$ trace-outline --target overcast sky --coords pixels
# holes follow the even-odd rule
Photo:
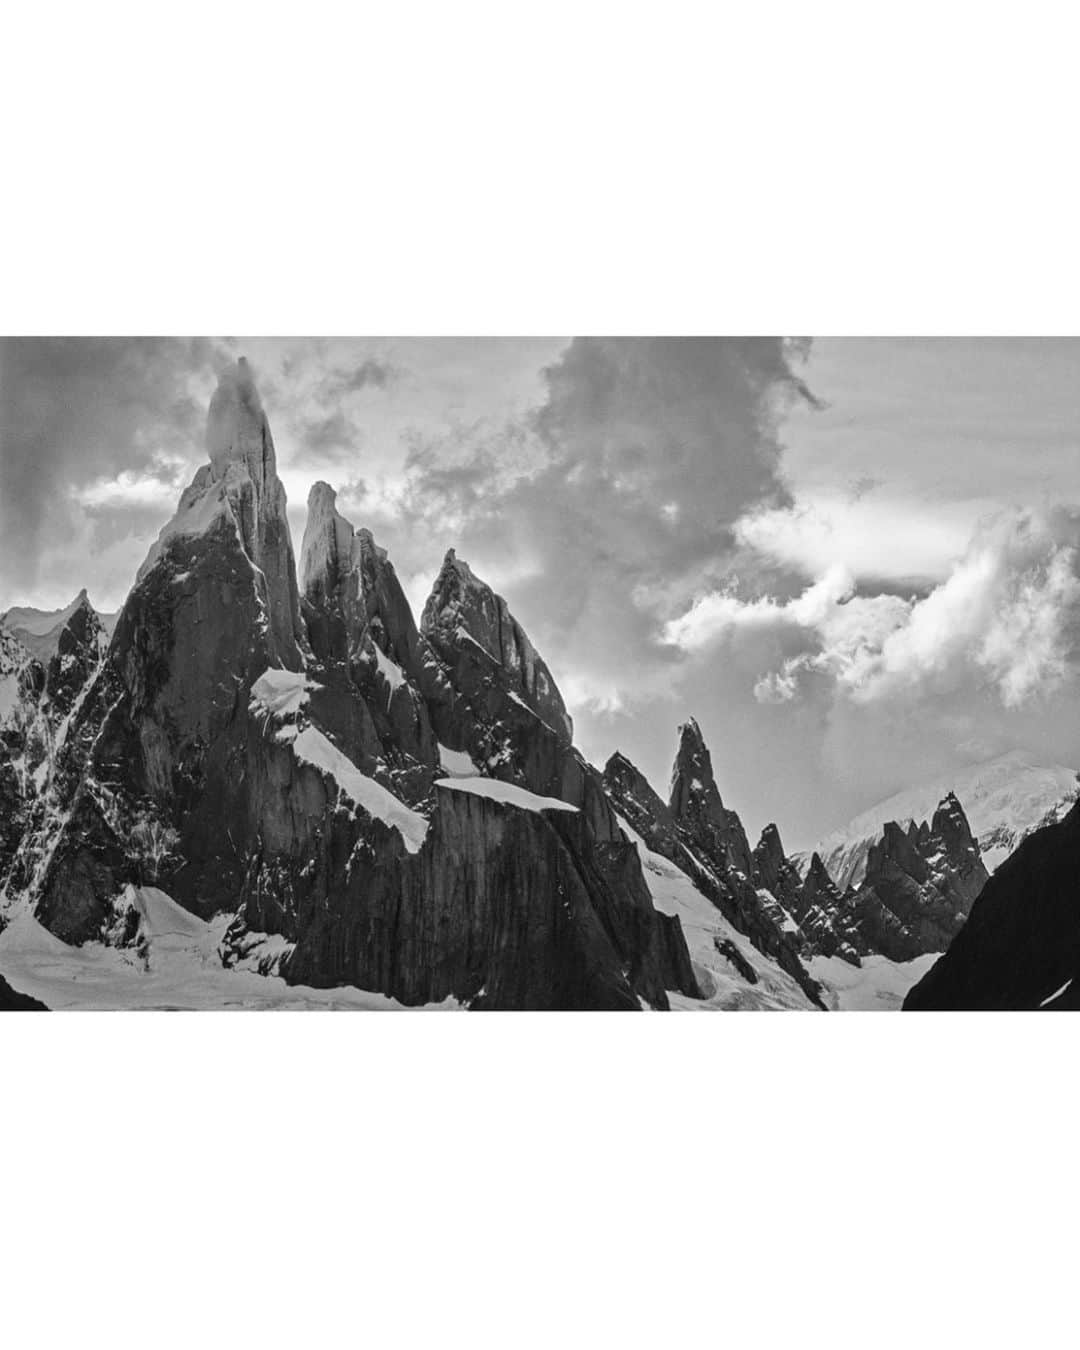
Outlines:
[[[298,548],[310,483],[321,477],[339,488],[339,509],[388,547],[417,612],[450,545],[506,597],[556,674],[576,721],[578,743],[596,763],[622,748],[665,793],[678,721],[695,714],[710,743],[722,793],[754,834],[775,818],[789,848],[799,847],[897,787],[1019,746],[1065,764],[1080,763],[1077,672],[1080,398],[1078,341],[982,339],[398,339],[7,339],[0,350],[0,603],[60,607],[84,584],[101,610],[119,606],[148,547],[202,461],[205,409],[222,363],[247,354],[269,414]]]

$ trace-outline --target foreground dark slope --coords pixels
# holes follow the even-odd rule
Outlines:
[[[987,882],[964,925],[945,954],[907,995],[904,1010],[1019,1009],[1080,1007],[1078,980],[1080,976],[1080,805],[1076,805],[1062,821],[1030,834]]]
[[[237,948],[258,932],[286,939],[280,974],[308,985],[354,984],[413,1005],[453,998],[476,1008],[665,1008],[668,989],[699,994],[678,919],[656,911],[634,847],[620,831],[598,775],[573,747],[571,725],[551,675],[504,603],[450,552],[418,629],[385,552],[341,517],[325,484],[313,491],[299,587],[269,426],[244,364],[222,380],[207,422],[210,463],[200,470],[136,579],[99,672],[78,709],[32,828],[20,842],[5,889],[66,943],[131,941],[120,898],[126,885],[157,885],[199,915],[236,914],[227,941]]]

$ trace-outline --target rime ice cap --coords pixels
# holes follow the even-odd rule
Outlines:
[[[276,472],[275,457],[266,419],[250,365],[243,356],[236,363],[223,370],[209,408],[206,433],[206,445],[215,478],[221,477],[231,462],[244,461],[253,477],[262,485],[269,473]]]

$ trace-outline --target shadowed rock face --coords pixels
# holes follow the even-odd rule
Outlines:
[[[941,802],[930,823],[911,824],[906,831],[894,821],[887,824],[879,841],[869,851],[865,878],[853,901],[855,923],[865,951],[877,951],[896,961],[906,961],[924,953],[944,950],[957,933],[989,877],[959,801],[951,793]]]
[[[276,475],[272,438],[248,372],[240,367],[224,375],[211,406],[206,438],[212,462],[200,469],[142,567],[117,622],[103,667],[84,700],[60,755],[46,815],[63,822],[50,840],[42,839],[31,875],[39,919],[65,941],[81,942],[99,934],[115,897],[127,882],[167,884],[176,899],[203,914],[233,904],[246,870],[251,834],[243,767],[250,686],[268,666],[299,670],[305,649],[283,489]]]
[[[807,874],[797,895],[794,908],[794,915],[808,941],[808,950],[817,951],[826,956],[837,955],[855,966],[861,965],[859,956],[860,944],[857,939],[851,897],[842,895],[830,876],[819,854],[814,853]]]
[[[679,729],[680,740],[672,777],[669,805],[673,816],[683,829],[711,856],[725,858],[727,867],[739,871],[748,878],[752,871],[751,850],[740,820],[736,813],[725,808],[714,779],[711,758],[696,721],[691,719]]]
[[[947,951],[906,997],[905,1010],[1076,1008],[1080,1001],[1080,806],[1074,806],[1064,820],[1030,834],[987,882]]]
[[[326,483],[316,483],[309,494],[309,513],[301,553],[303,609],[312,648],[327,687],[348,688],[354,705],[353,720],[363,725],[362,735],[346,737],[361,758],[384,760],[396,785],[411,801],[427,794],[439,772],[438,742],[428,704],[452,718],[455,696],[439,663],[418,630],[391,562],[367,530],[356,530],[336,509],[336,492]]]
[[[293,945],[280,970],[287,979],[318,985],[352,982],[411,1004],[453,998],[477,1007],[667,1007],[667,989],[699,995],[678,920],[656,913],[635,850],[619,831],[598,774],[577,753],[550,673],[505,605],[462,564],[451,565],[430,603],[430,636],[418,630],[385,551],[339,516],[330,487],[316,485],[304,544],[302,609],[268,426],[248,371],[241,367],[224,377],[207,419],[210,463],[200,470],[143,566],[120,616],[103,665],[81,703],[58,761],[33,847],[23,850],[19,884],[50,931],[73,943],[121,931],[115,904],[127,883],[159,885],[197,913],[235,912],[237,939],[245,928],[282,935]],[[516,789],[489,797],[435,782],[443,776],[439,744]]]
[[[802,878],[794,864],[785,854],[779,831],[774,823],[765,828],[753,855],[753,878],[761,896],[764,890],[776,900],[776,909],[772,911],[766,897],[762,902],[782,928],[797,925],[798,933],[795,939],[801,955],[838,955],[855,965],[860,964],[856,951],[845,935],[845,904],[818,855],[814,855],[806,877]]]
[[[800,879],[793,863],[785,857],[775,826],[768,827],[754,853],[755,882],[774,896],[783,914],[797,923],[799,951],[804,955],[837,955],[857,966],[861,957],[878,952],[895,961],[907,961],[925,953],[942,951],[959,929],[988,876],[960,802],[951,792],[939,805],[931,821],[905,826],[889,821],[868,852],[865,877],[859,887],[841,894],[817,852],[813,856],[805,877]]]
[[[494,666],[500,667],[503,688],[517,695],[565,744],[571,743],[574,727],[550,671],[508,609],[505,600],[476,578],[467,564],[449,549],[421,618],[421,630],[444,656],[455,660],[466,655],[469,645],[479,648]],[[472,674],[467,662],[464,674]]]
[[[53,717],[57,719],[70,713],[78,697],[97,668],[107,643],[104,627],[83,590],[79,595],[77,607],[60,632],[56,653],[50,660],[46,671],[45,694],[50,704]]]
[[[0,627],[0,681],[7,682],[14,696],[0,728],[0,892],[4,887],[7,872],[16,865],[21,844],[42,813],[43,797],[51,778],[59,741],[65,739],[70,718],[100,667],[106,645],[105,629],[83,590],[68,609],[62,622],[41,641],[53,653],[42,662],[32,656],[17,637]]]
[[[346,824],[334,816],[320,838],[307,840],[301,852],[316,848],[312,882],[291,887],[295,912],[285,929],[298,935],[287,978],[316,986],[348,982],[387,993],[411,1005],[453,997],[478,1008],[636,1008],[641,998],[659,1008],[667,1007],[666,988],[697,991],[678,923],[654,912],[631,846],[598,845],[577,811],[535,812],[445,788],[439,790],[428,834],[419,853],[411,854],[385,840],[358,848]],[[280,916],[251,906],[248,917],[253,927],[276,929]]]

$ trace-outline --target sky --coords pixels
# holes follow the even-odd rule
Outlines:
[[[417,614],[449,546],[505,596],[555,674],[575,720],[577,744],[597,764],[621,748],[665,794],[680,721],[695,715],[710,745],[720,790],[753,835],[775,819],[788,849],[800,848],[897,789],[1018,747],[1052,762],[1080,763],[1078,701],[1080,341],[1058,339],[539,338],[4,339],[0,345],[0,603],[61,607],[84,585],[100,610],[119,607],[147,550],[201,463],[206,408],[221,368],[244,353],[253,367],[274,436],[298,554],[310,484],[321,478],[339,489],[338,509],[387,547]]]

